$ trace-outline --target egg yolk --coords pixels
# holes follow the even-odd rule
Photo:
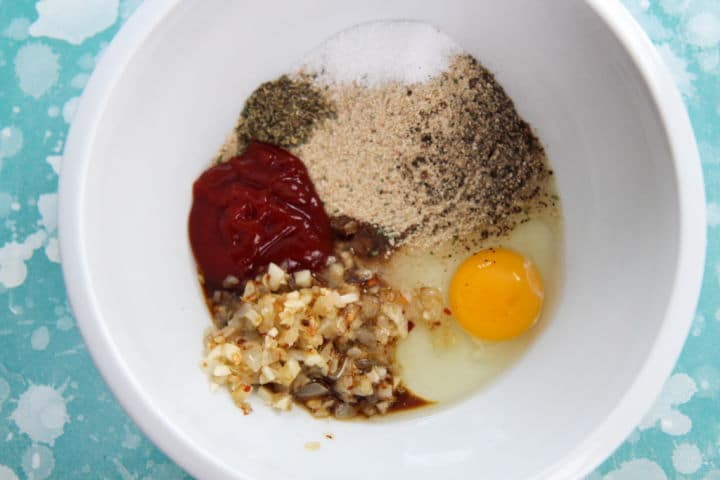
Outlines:
[[[502,248],[492,248],[480,252],[465,260],[459,267],[452,278],[449,291],[450,306],[454,316],[464,329],[477,338],[487,340],[506,340],[516,337],[528,330],[538,318],[543,304],[544,290],[541,275],[530,260],[511,250]]]

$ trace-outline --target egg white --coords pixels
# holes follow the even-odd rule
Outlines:
[[[433,342],[433,334],[423,325],[416,325],[407,338],[400,343],[397,352],[397,358],[402,370],[401,374],[404,382],[411,391],[427,399],[443,403],[461,398],[480,389],[520,357],[537,333],[537,325],[524,335],[510,341],[498,342],[479,341],[465,332],[451,317],[448,321],[454,341],[451,346],[436,346]],[[547,213],[518,226],[506,236],[484,241],[479,249],[493,247],[504,247],[512,249],[532,260],[540,271],[545,287],[545,301],[539,323],[550,321],[553,299],[558,288],[561,257],[562,227],[559,215]],[[456,243],[450,242],[435,248],[432,252],[407,249],[397,252],[390,261],[384,274],[389,283],[399,288],[411,288],[421,286],[430,286],[440,289],[447,304],[449,284],[457,267],[476,251],[469,252]]]

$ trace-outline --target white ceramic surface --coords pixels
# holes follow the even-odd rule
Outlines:
[[[678,356],[691,320],[701,280],[705,244],[703,187],[694,139],[680,98],[653,47],[615,0],[503,0],[251,2],[228,0],[156,0],[144,3],[107,50],[87,88],[67,141],[60,188],[60,230],[64,271],[71,302],[93,358],[123,406],[153,440],[190,473],[201,478],[324,479],[349,478],[482,479],[574,478],[586,473],[614,450],[650,405]],[[484,391],[451,408],[422,411],[376,423],[314,421],[300,409],[280,416],[261,407],[243,418],[224,393],[211,394],[200,368],[201,334],[209,321],[196,281],[186,233],[191,184],[223,139],[247,96],[260,81],[271,79],[330,34],[360,22],[392,18],[414,19],[438,25],[498,75],[522,114],[537,129],[555,168],[566,215],[565,283],[556,314],[522,359]],[[322,441],[320,451],[307,452],[305,442]],[[321,438],[326,431],[335,434],[333,442]]]

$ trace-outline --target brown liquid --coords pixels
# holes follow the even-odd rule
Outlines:
[[[387,415],[400,412],[411,410],[436,403],[435,401],[427,400],[415,394],[405,387],[400,387],[404,389],[396,392],[396,399],[387,412]],[[348,420],[364,419],[369,418],[360,411],[354,417],[343,418],[333,417],[337,420],[345,421]],[[299,405],[312,413],[305,405],[303,401],[297,398],[294,398],[296,404]],[[328,398],[333,398],[332,395],[326,395],[318,398],[330,399]],[[384,415],[376,415],[371,418],[377,417],[381,417]]]
[[[418,396],[406,388],[403,390],[397,392],[396,399],[394,403],[390,406],[389,412],[396,412],[410,410],[435,403]]]

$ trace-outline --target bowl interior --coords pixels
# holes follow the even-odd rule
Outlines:
[[[472,471],[483,478],[526,478],[558,464],[602,424],[627,391],[644,362],[662,325],[678,258],[679,239],[678,194],[669,143],[650,93],[631,57],[591,7],[575,0],[560,0],[551,8],[536,0],[415,2],[410,0],[353,2],[253,2],[186,0],[170,11],[131,58],[104,108],[89,153],[92,159],[83,177],[84,197],[80,220],[87,269],[104,337],[87,339],[112,352],[141,401],[127,407],[139,422],[148,411],[158,412],[169,427],[163,434],[176,437],[192,460],[175,451],[175,460],[217,472],[265,478],[368,478],[462,478]],[[440,27],[494,72],[543,142],[556,173],[566,221],[564,283],[554,316],[524,356],[508,371],[479,394],[450,408],[422,411],[381,422],[314,421],[300,409],[280,416],[261,407],[244,418],[224,393],[211,394],[199,364],[202,352],[201,335],[210,320],[197,284],[186,232],[192,180],[203,170],[233,124],[248,94],[261,82],[276,77],[327,36],[360,22],[393,18],[422,20]],[[328,431],[336,437],[312,453],[302,448],[307,441],[320,441]]]

